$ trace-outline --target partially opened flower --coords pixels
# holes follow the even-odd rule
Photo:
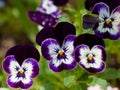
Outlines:
[[[60,12],[61,14],[61,10],[59,10],[57,6],[55,6],[53,1],[51,0],[42,0],[39,7],[38,7],[37,11],[29,11],[28,16],[29,14],[30,19],[38,24],[43,27],[54,26],[57,22],[58,18],[61,16]]]
[[[23,45],[17,45],[8,50],[8,53],[7,51],[6,56],[3,62],[3,68],[5,72],[9,74],[8,78],[7,79],[7,83],[10,87],[15,88],[19,88],[26,89],[31,87],[33,83],[32,78],[34,78],[38,76],[40,68],[39,70],[39,67],[38,62],[40,57],[39,53],[33,46],[27,45],[21,46]]]
[[[75,39],[76,35],[75,37],[75,28],[72,24],[65,22],[61,22],[60,24],[59,22],[55,28],[48,29],[51,27],[45,28],[38,33],[36,40],[39,45],[41,45],[41,48],[42,54],[45,59],[50,61],[49,65],[50,69],[51,69],[56,72],[59,72],[63,70],[70,70],[74,68],[75,68],[76,64],[76,61],[74,55],[74,48],[73,43]],[[45,36],[47,37],[42,37]]]
[[[89,90],[102,90],[100,86],[101,85],[93,85],[95,86],[90,86],[86,89]]]
[[[74,46],[76,47],[75,52],[75,56],[77,61],[80,65],[81,67],[85,69],[85,70],[89,72],[94,73],[102,72],[104,69],[105,68],[106,54],[104,47],[105,45],[104,46],[104,41],[100,38],[94,35],[88,34],[83,34],[79,36],[75,39]]]
[[[108,85],[107,90],[118,90],[118,88],[116,87],[109,86]]]

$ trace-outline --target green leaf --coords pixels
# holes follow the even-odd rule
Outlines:
[[[100,85],[100,87],[103,89],[101,90],[106,90],[106,89],[108,85],[107,81],[101,78],[99,78],[95,76],[90,76],[87,81],[87,85],[89,86]]]
[[[120,78],[120,71],[117,70],[113,68],[106,68],[106,70],[102,73],[97,75],[105,79],[106,80],[112,80]]]
[[[65,77],[64,80],[64,86],[69,87],[72,85],[74,80],[75,76],[67,76],[69,77]]]

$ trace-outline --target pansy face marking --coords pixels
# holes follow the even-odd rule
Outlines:
[[[109,38],[113,40],[119,39],[120,35],[120,6],[116,7],[112,12],[110,16],[109,6],[108,6],[104,3],[100,2],[102,3],[98,3],[94,6],[93,11],[94,14],[98,14],[99,18],[99,21],[98,26],[94,31],[96,35],[102,38]]]
[[[47,60],[50,60],[49,66],[53,71],[58,72],[62,71],[63,70],[70,70],[74,68],[75,68],[76,64],[75,57],[74,59],[74,55],[73,51],[74,53],[74,48],[73,44],[75,37],[74,35],[68,35],[64,40],[62,46],[60,46],[56,40],[51,38],[46,39],[42,42],[41,46],[42,54]]]
[[[93,46],[90,50],[89,46],[82,44],[78,46],[77,45],[75,52],[76,59],[80,65],[82,67],[89,72],[95,73],[103,71],[105,67],[105,64],[104,63],[106,59],[106,56],[105,51],[103,47],[99,45],[97,45]]]
[[[3,68],[5,71],[6,72],[10,75],[9,76],[7,80],[7,84],[11,87],[15,88],[19,88],[26,89],[31,87],[33,83],[32,78],[35,78],[39,73],[39,67],[38,63],[35,59],[31,58],[29,58],[25,59],[23,63],[21,64],[23,65],[19,65],[19,64],[16,60],[14,56],[15,55],[10,55],[6,57],[3,63]]]

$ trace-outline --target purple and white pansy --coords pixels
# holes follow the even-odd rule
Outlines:
[[[8,78],[7,79],[7,83],[10,87],[14,88],[18,88],[27,89],[31,87],[33,83],[32,78],[34,78],[38,76],[40,68],[39,67],[39,63],[38,65],[39,57],[40,59],[39,53],[33,46],[27,45],[21,46],[23,45],[17,45],[15,46],[10,49],[9,49],[3,62],[3,68],[5,72],[9,74]]]
[[[108,5],[104,3],[100,2],[102,3],[99,3],[95,4],[95,5],[92,12],[94,14],[98,14],[99,21],[98,26],[94,31],[96,35],[102,38],[109,38],[113,40],[115,40],[119,39],[120,35],[120,6],[116,7],[111,13],[111,16],[110,14],[110,10]]]
[[[38,24],[42,27],[54,26],[57,22],[58,18],[61,17],[61,10],[59,10],[57,6],[53,4],[55,3],[51,0],[42,0],[38,8],[37,7],[37,11],[29,11],[28,16],[29,14],[30,19]]]
[[[74,43],[75,48],[76,46],[75,50],[75,54],[76,60],[82,68],[83,68],[87,71],[92,73],[96,73],[101,72],[105,69],[106,53],[104,48],[105,44],[104,46],[104,41],[100,38],[94,35],[88,34],[81,34],[83,35],[79,35],[76,39]],[[86,42],[87,41],[89,42]]]
[[[74,52],[74,48],[73,44],[76,37],[75,34],[75,27],[71,24],[67,22],[60,22],[62,23],[58,23],[56,27],[51,30],[46,30],[47,28],[40,31],[41,32],[37,35],[37,39],[36,39],[38,44],[42,46],[41,47],[42,54],[45,59],[50,61],[49,65],[50,69],[51,69],[56,72],[60,72],[64,70],[70,70],[75,68],[76,64],[76,62]],[[45,34],[43,35],[46,36],[45,32],[48,32],[49,33],[48,37],[43,38],[42,36],[44,36],[41,34]],[[42,42],[41,40],[42,38]]]

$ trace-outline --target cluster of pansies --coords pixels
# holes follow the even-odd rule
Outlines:
[[[84,69],[88,72],[95,73],[103,72],[106,66],[105,64],[106,58],[105,44],[103,40],[103,39],[108,38],[114,40],[115,40],[119,39],[120,35],[120,6],[115,7],[110,9],[106,2],[101,2],[102,0],[98,2],[96,1],[98,0],[86,0],[85,4],[86,8],[92,11],[91,15],[92,14],[96,14],[96,16],[86,15],[83,16],[83,28],[87,29],[89,28],[93,28],[95,34],[91,34],[87,33],[76,36],[76,28],[71,23],[67,22],[58,22],[58,19],[62,16],[61,12],[63,12],[57,7],[60,6],[64,5],[69,1],[67,0],[42,0],[39,6],[36,11],[29,11],[28,15],[29,15],[30,19],[35,22],[39,25],[43,27],[42,28],[38,34],[37,33],[36,40],[37,44],[41,46],[41,51],[42,55],[45,59],[49,61],[49,67],[52,71],[56,72],[60,72],[64,70],[72,70],[78,65]],[[7,83],[10,87],[26,89],[31,87],[33,83],[32,78],[34,78],[38,75],[40,70],[38,62],[40,58],[39,52],[33,46],[27,45],[21,46],[23,45],[18,45],[8,50],[8,51],[3,62],[3,68],[5,72],[9,74],[7,81]],[[92,5],[87,5],[87,4],[91,4]],[[113,10],[111,13],[111,9]]]

